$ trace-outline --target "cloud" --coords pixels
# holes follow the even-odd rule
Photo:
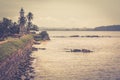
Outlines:
[[[16,22],[19,16],[19,11],[22,6],[25,10],[25,16],[29,11],[33,12],[34,16],[34,23],[40,25],[40,26],[44,26],[45,25],[49,27],[56,26],[56,27],[67,26],[71,27],[76,26],[80,27],[83,26],[87,27],[105,25],[116,24],[120,24],[120,8],[119,10],[120,4],[119,6],[120,0],[30,0],[0,0],[0,17],[2,20],[2,17],[8,17],[8,16]]]

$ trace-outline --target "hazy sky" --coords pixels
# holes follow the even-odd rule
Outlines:
[[[34,14],[34,18],[33,23],[34,23],[40,26],[51,27],[68,27],[66,28],[77,27],[81,28],[84,27],[94,27],[98,26],[107,25],[120,24],[120,0],[0,0],[0,19],[2,19],[2,17],[6,17],[10,18],[15,21],[17,21],[18,20],[20,8],[23,7],[25,11],[25,16],[29,11],[32,12]]]

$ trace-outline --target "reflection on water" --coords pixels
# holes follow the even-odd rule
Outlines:
[[[56,38],[52,37],[50,42],[42,42],[42,44],[40,45],[34,45],[34,47],[39,48],[44,48],[47,50],[43,50],[33,51],[33,52],[31,56],[34,58],[35,58],[33,62],[32,67],[34,67],[35,72],[35,76],[34,79],[37,80],[120,80],[120,38],[114,38],[116,37],[110,38],[68,38]],[[87,35],[87,34],[91,35],[95,34],[100,35],[111,36],[119,36],[120,32],[71,32],[73,31],[67,32],[52,32],[52,31],[48,33],[52,36],[64,36],[64,35],[68,36],[77,34],[80,35]],[[94,51],[94,52],[88,54],[80,53],[68,53],[64,51],[65,48],[74,49],[72,48],[87,49]]]

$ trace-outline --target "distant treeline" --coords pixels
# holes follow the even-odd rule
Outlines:
[[[109,26],[102,26],[94,28],[46,28],[44,27],[43,29],[43,27],[39,29],[42,30],[55,31],[120,31],[120,25],[111,25]]]
[[[109,26],[103,26],[94,28],[95,31],[120,31],[120,25],[113,25]]]

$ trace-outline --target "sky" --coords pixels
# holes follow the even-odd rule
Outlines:
[[[6,17],[12,19],[12,20],[17,22],[18,20],[20,8],[24,8],[25,12],[25,15],[29,14],[28,13],[28,12],[32,12],[34,15],[33,23],[41,27],[56,28],[86,28],[93,28],[98,26],[115,25],[120,24],[120,0],[0,0],[0,19],[1,21],[3,17]]]

